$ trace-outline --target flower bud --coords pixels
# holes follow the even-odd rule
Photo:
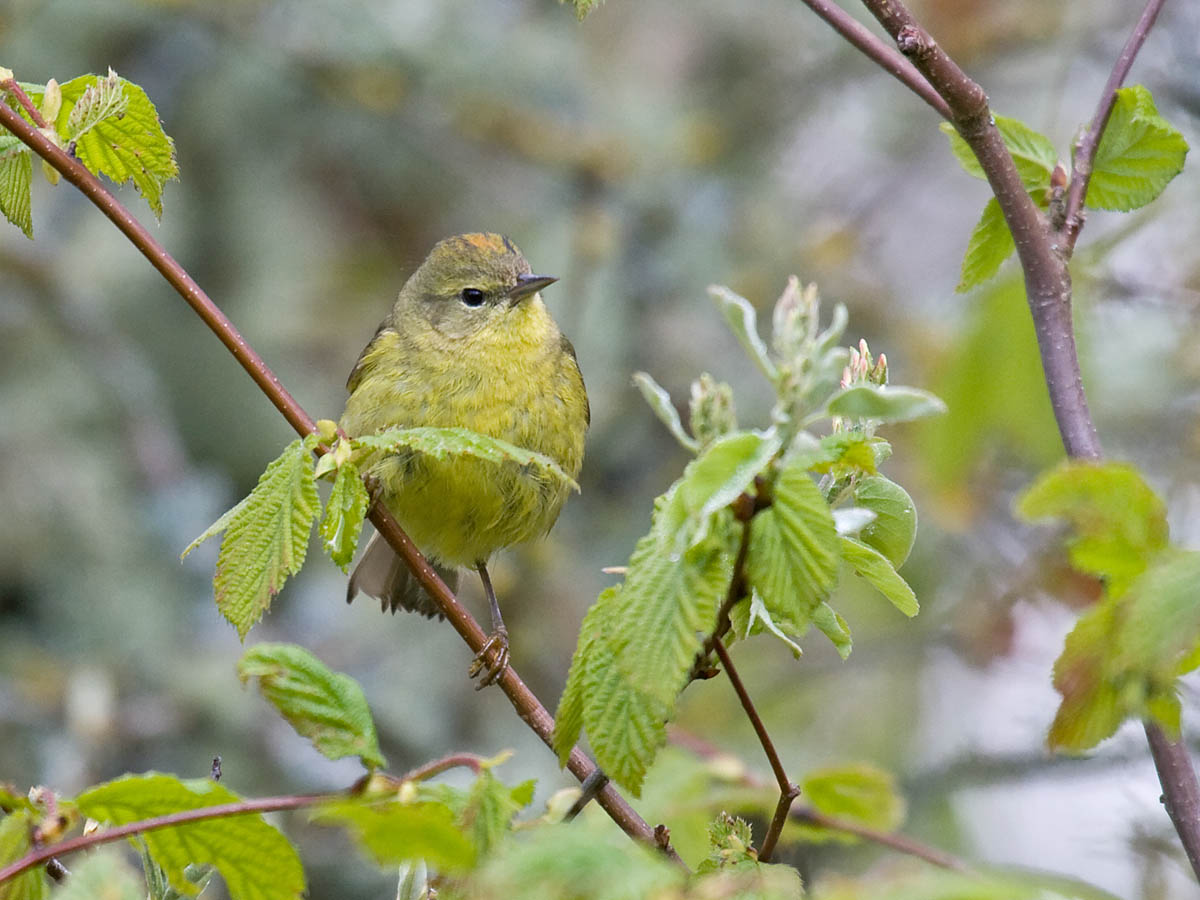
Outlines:
[[[715,381],[710,374],[704,373],[691,385],[690,414],[690,423],[693,436],[704,446],[716,439],[736,429],[737,425],[732,389],[727,383]]]

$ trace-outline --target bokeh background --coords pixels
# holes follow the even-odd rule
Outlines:
[[[0,0],[0,62],[33,83],[112,68],[146,88],[177,147],[182,179],[168,186],[158,237],[206,288],[314,417],[338,417],[348,371],[405,278],[439,237],[472,229],[510,234],[538,269],[563,278],[545,297],[578,351],[594,410],[582,485],[548,541],[504,555],[495,566],[520,673],[553,709],[584,611],[648,524],[651,504],[686,460],[631,387],[631,373],[647,369],[681,402],[701,370],[733,382],[743,423],[763,423],[768,391],[715,314],[704,287],[724,282],[767,310],[793,272],[851,310],[848,337],[888,353],[893,380],[939,391],[951,408],[940,421],[888,432],[897,452],[884,470],[912,491],[922,518],[917,548],[904,570],[924,608],[909,622],[876,597],[848,591],[838,600],[856,639],[845,664],[815,635],[800,662],[767,637],[740,651],[745,675],[793,773],[858,759],[893,771],[908,802],[907,833],[975,860],[1069,873],[1130,899],[1196,896],[1165,815],[1140,728],[1131,724],[1086,759],[1051,758],[1042,741],[1056,705],[1049,669],[1078,610],[1095,594],[1061,567],[1053,533],[1014,522],[1012,496],[1061,455],[1013,263],[983,291],[955,295],[959,262],[987,189],[958,170],[931,111],[845,44],[795,0],[611,0],[583,24],[551,0]],[[212,544],[180,564],[181,548],[244,493],[292,434],[213,337],[114,229],[70,188],[35,185],[35,243],[6,225],[0,238],[0,781],[71,791],[124,772],[156,769],[202,777],[219,753],[228,785],[249,794],[341,788],[357,776],[353,762],[327,763],[234,677],[241,644],[211,604]],[[1200,358],[1193,349],[1200,289],[1200,180],[1187,170],[1152,207],[1134,215],[1093,214],[1074,265],[1077,312],[1090,399],[1108,453],[1137,462],[1169,501],[1174,539],[1194,547],[1200,537]],[[343,601],[345,577],[315,551],[249,639],[298,641],[364,683],[394,772],[451,751],[516,752],[499,773],[509,782],[538,777],[539,801],[569,782],[496,691],[474,692],[464,674],[470,654],[447,626]],[[915,5],[932,31],[987,88],[995,108],[1052,136],[1065,159],[1141,4],[930,0]],[[1130,79],[1150,86],[1162,112],[1194,142],[1200,103],[1200,13],[1194,4],[1169,4]],[[766,765],[725,681],[688,689],[678,723],[767,775]],[[384,896],[392,879],[346,857],[346,847],[297,823],[315,898]],[[787,856],[813,878],[894,864],[874,847],[791,846]],[[651,783],[648,813],[670,821],[679,792]],[[1186,689],[1184,722],[1199,735],[1192,688]],[[122,198],[149,222],[144,202],[128,189]]]

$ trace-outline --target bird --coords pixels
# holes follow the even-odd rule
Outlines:
[[[441,239],[403,285],[396,301],[357,360],[346,384],[350,394],[338,426],[351,438],[397,427],[460,427],[546,455],[573,481],[515,464],[501,465],[463,454],[439,459],[410,450],[376,455],[365,468],[374,497],[386,506],[452,590],[457,590],[459,569],[473,566],[479,573],[492,617],[492,632],[472,664],[470,676],[483,675],[476,688],[498,681],[509,663],[508,635],[486,565],[497,550],[546,535],[556,521],[582,465],[590,407],[574,347],[560,331],[539,293],[558,278],[536,274],[512,240],[496,233],[468,233]],[[382,609],[415,611],[429,617],[440,616],[440,609],[389,545],[374,534],[347,585],[347,603],[360,592],[380,600]]]

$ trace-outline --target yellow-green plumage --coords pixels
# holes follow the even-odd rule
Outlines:
[[[357,362],[348,384],[351,392],[340,425],[350,435],[372,433],[396,426],[464,427],[547,455],[574,479],[580,470],[589,415],[586,394],[573,349],[560,332],[535,289],[551,280],[530,275],[530,266],[512,243],[499,235],[472,234],[442,240],[404,286],[393,309]],[[497,549],[544,535],[553,525],[571,489],[563,483],[469,457],[438,460],[417,454],[398,454],[375,461],[370,470],[380,484],[383,500],[416,544],[440,569],[484,563]],[[395,607],[435,611],[387,546],[374,540],[351,580],[351,591],[361,590]]]

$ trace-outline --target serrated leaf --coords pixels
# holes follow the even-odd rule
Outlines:
[[[34,823],[34,817],[27,811],[15,811],[0,818],[0,869],[23,857],[31,850],[30,833]],[[0,885],[0,900],[45,900],[50,894],[48,880],[42,867],[36,867]]]
[[[907,616],[914,617],[919,611],[919,607],[915,594],[888,559],[876,549],[849,537],[841,538],[843,556],[856,572],[887,598],[896,608]]]
[[[358,755],[369,769],[386,765],[378,744],[375,725],[362,688],[354,679],[343,673],[334,672],[305,648],[290,644],[260,643],[247,650],[238,664],[238,674],[243,683],[253,677],[258,678],[261,693],[284,717],[298,733],[312,741],[317,750],[331,760]]]
[[[220,871],[232,900],[299,900],[306,888],[303,869],[295,849],[283,835],[257,814],[244,814],[196,822],[144,832],[141,837],[155,863],[160,866],[178,892],[193,897],[198,887],[186,878],[184,869],[192,863],[213,865]],[[81,813],[91,818],[117,826],[176,812],[233,803],[241,799],[219,783],[204,779],[183,781],[167,774],[150,773],[143,775],[127,775],[85,791],[76,800]]]
[[[827,407],[827,414],[852,419],[870,419],[885,423],[892,423],[908,421],[945,412],[947,406],[938,398],[925,390],[901,386],[882,386],[871,384],[859,384],[842,390],[832,398]]]
[[[1153,201],[1182,169],[1189,147],[1181,133],[1159,115],[1150,92],[1140,84],[1117,90],[1117,99],[1095,155],[1085,203],[1090,208],[1124,211],[1140,208]]]
[[[1029,521],[1051,518],[1066,519],[1075,533],[1067,542],[1072,565],[1081,571],[1109,578],[1109,592],[1119,595],[1124,584],[1144,571],[1154,555],[1167,546],[1168,530],[1165,505],[1145,482],[1135,467],[1122,463],[1096,463],[1074,461],[1063,464],[1039,477],[1016,502],[1016,513]]]
[[[1178,733],[1180,712],[1175,678],[1200,644],[1200,606],[1195,601],[1195,585],[1200,582],[1200,553],[1167,550],[1157,556],[1154,564],[1129,584],[1125,593],[1118,597],[1109,596],[1083,615],[1067,638],[1054,668],[1054,686],[1063,697],[1048,736],[1050,747],[1075,751],[1086,750],[1113,734],[1125,718],[1153,716],[1172,733]]]
[[[587,679],[587,670],[594,655],[597,642],[608,638],[603,632],[604,619],[615,606],[615,594],[619,592],[621,585],[613,585],[603,590],[583,619],[576,649],[573,655],[566,682],[556,712],[553,745],[561,767],[565,767],[572,749],[579,739],[583,726],[583,715],[585,700],[589,687],[595,687]]]
[[[678,411],[672,402],[669,393],[654,380],[648,373],[639,371],[634,374],[633,381],[647,403],[658,418],[684,448],[694,453],[699,450],[699,443],[684,430]]]
[[[907,560],[915,540],[917,528],[917,512],[911,497],[904,488],[885,477],[875,475],[860,478],[854,487],[854,499],[856,504],[875,513],[875,519],[862,530],[858,540],[883,554],[897,570]]]
[[[29,239],[33,238],[31,206],[32,154],[14,135],[0,135],[0,210],[9,222],[17,226]]]
[[[778,377],[778,370],[757,330],[756,311],[749,301],[723,286],[709,286],[709,294],[716,300],[719,309],[731,330],[751,359],[773,385]]]
[[[123,116],[129,105],[129,96],[125,93],[123,80],[110,69],[107,77],[101,78],[86,88],[75,103],[68,114],[63,135],[67,140],[76,140],[109,117]]]
[[[840,544],[831,512],[820,490],[801,466],[791,464],[781,471],[774,485],[772,505],[755,516],[751,523],[751,537],[746,562],[746,572],[750,585],[759,593],[772,621],[784,631],[795,636],[801,636],[811,620],[814,610],[826,599],[836,582],[840,560]]]
[[[697,868],[699,874],[709,873],[725,869],[738,869],[748,866],[757,867],[758,861],[754,846],[750,825],[740,818],[722,812],[707,828],[710,851],[709,856],[701,862]]]
[[[376,800],[360,800],[346,799],[323,803],[313,815],[313,821],[321,825],[346,827],[357,844],[381,866],[392,866],[407,861],[420,860],[445,871],[463,871],[473,866],[476,856],[474,848],[456,825],[452,811],[442,803],[403,803],[396,799]]]
[[[307,439],[293,441],[265,470],[250,495],[204,533],[209,534],[220,524],[226,525],[214,576],[215,597],[218,609],[235,627],[243,640],[251,627],[261,619],[288,577],[297,573],[303,564],[313,523],[320,509],[315,483],[310,445],[315,442],[315,435]]]
[[[339,465],[320,529],[324,548],[330,555],[333,562],[346,572],[356,550],[366,513],[371,501],[357,466],[348,460]]]
[[[465,428],[414,427],[391,429],[372,435],[355,436],[352,440],[352,446],[394,453],[403,450],[418,452],[439,460],[464,455],[499,464],[513,464],[528,472],[559,481],[578,491],[580,486],[557,463],[543,454],[516,446],[506,441],[483,435]]]
[[[865,763],[848,765],[814,770],[806,774],[800,785],[802,795],[812,807],[823,814],[854,822],[865,827],[885,832],[893,831],[904,821],[905,805],[903,798],[898,794],[894,777],[890,773]]]
[[[997,273],[1000,267],[1015,251],[1015,243],[997,200],[993,196],[986,204],[979,220],[971,233],[961,267],[960,280],[955,292],[964,293],[987,281]]]
[[[178,175],[173,142],[164,132],[153,104],[141,87],[124,79],[119,79],[125,103],[119,114],[95,121],[74,141],[76,157],[94,174],[103,174],[118,184],[131,181],[158,218],[162,216],[162,193],[165,183]],[[55,125],[60,134],[66,133],[75,105],[84,99],[85,93],[101,81],[96,75],[85,75],[62,84],[63,104]],[[110,71],[109,77],[117,77]]]
[[[1054,146],[1048,138],[1030,128],[1019,120],[997,115],[994,120],[1006,147],[1012,156],[1021,179],[1027,190],[1049,186],[1051,173],[1057,165],[1057,156]],[[973,177],[986,180],[983,170],[970,147],[949,123],[943,123],[938,127],[949,138],[952,151],[964,170]]]

